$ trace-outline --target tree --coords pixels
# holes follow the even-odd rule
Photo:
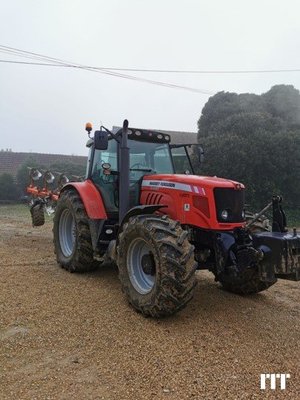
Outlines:
[[[220,92],[210,98],[203,108],[201,117],[198,122],[198,130],[200,137],[209,135],[214,126],[220,124],[225,119],[237,114],[252,112],[262,112],[261,101],[260,96],[253,94],[240,94],[225,92]]]
[[[271,114],[271,115],[279,117],[286,121],[290,127],[300,127],[300,99],[299,90],[295,89],[292,85],[275,85],[267,92],[261,96],[263,101],[265,110]]]
[[[204,108],[198,123],[198,140],[203,145],[206,156],[201,173],[223,177],[243,182],[246,186],[246,201],[254,207],[261,207],[267,203],[273,194],[283,194],[286,204],[291,207],[299,207],[300,181],[300,127],[297,123],[300,114],[298,109],[300,102],[300,92],[290,86],[279,85],[272,88],[266,93],[260,96],[248,94],[219,93],[209,99]]]

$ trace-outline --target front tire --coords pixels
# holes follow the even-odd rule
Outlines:
[[[93,258],[93,251],[90,232],[87,215],[82,201],[78,193],[74,190],[66,190],[61,195],[58,201],[54,218],[54,226],[53,228],[55,252],[57,261],[63,268],[71,272],[86,272],[94,270],[97,266],[97,262]]]
[[[187,239],[187,232],[182,229],[179,223],[170,219],[166,216],[161,217],[154,215],[140,215],[131,218],[124,225],[119,237],[117,261],[122,288],[130,304],[138,311],[146,316],[159,317],[170,315],[182,309],[192,299],[196,281],[195,273],[196,265],[194,258],[194,248]]]
[[[258,293],[267,289],[276,282],[269,282],[261,281],[259,277],[258,269],[250,268],[236,274],[224,273],[218,278],[224,290],[237,294],[242,295],[249,295]]]

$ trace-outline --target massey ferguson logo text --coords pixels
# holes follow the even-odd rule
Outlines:
[[[290,378],[290,374],[282,374],[276,373],[278,374],[272,373],[274,374],[261,374],[260,377],[260,389],[264,390],[269,389],[275,390],[276,389],[285,390],[286,388],[286,380]]]
[[[175,188],[176,185],[174,183],[166,182],[160,181],[162,182],[156,181],[150,181],[150,185],[153,186],[157,186],[170,187]]]

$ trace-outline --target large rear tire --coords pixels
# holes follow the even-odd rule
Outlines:
[[[182,309],[192,299],[196,281],[195,273],[196,265],[194,258],[194,248],[188,241],[187,232],[182,229],[179,223],[170,219],[166,216],[161,217],[153,215],[141,215],[132,217],[124,225],[119,237],[119,243],[117,251],[117,261],[122,288],[130,304],[138,311],[146,316],[159,317],[170,315]]]
[[[86,272],[94,270],[98,265],[93,256],[93,251],[90,232],[87,215],[82,201],[78,193],[74,190],[66,190],[61,195],[58,201],[54,218],[54,225],[53,229],[54,239],[54,244],[57,261],[63,268],[71,272]]]

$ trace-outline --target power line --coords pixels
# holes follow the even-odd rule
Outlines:
[[[98,73],[109,75],[121,78],[150,84],[160,86],[166,87],[174,89],[178,89],[187,90],[192,92],[210,95],[214,94],[213,92],[207,91],[200,89],[164,82],[160,81],[152,80],[147,79],[131,75],[124,74],[114,71],[108,69],[91,67],[80,64],[74,63],[59,59],[39,54],[5,46],[0,45],[0,52],[16,56],[23,58],[28,58],[45,62],[33,63],[27,63],[27,65],[43,65],[53,63],[55,64],[50,66],[60,66],[76,68]],[[16,63],[14,60],[2,60],[3,62]],[[18,64],[23,63],[19,61]]]
[[[259,70],[175,70],[153,69],[147,69],[125,68],[120,68],[106,67],[102,67],[110,70],[116,70],[127,71],[140,72],[163,73],[187,74],[246,74],[269,73],[283,73],[296,72],[300,72],[300,69],[281,69]]]
[[[238,74],[261,73],[275,73],[300,72],[300,69],[246,70],[225,70],[221,71],[213,70],[173,70],[151,69],[126,68],[104,67],[100,67],[88,66],[63,60],[56,58],[7,46],[0,45],[0,52],[8,55],[33,60],[35,61],[28,62],[12,60],[0,60],[3,63],[17,64],[54,67],[75,68],[120,78],[169,88],[185,90],[206,95],[213,95],[214,92],[166,82],[148,79],[132,75],[121,73],[125,71],[138,72],[149,72],[191,74]]]
[[[22,57],[41,60],[53,60],[56,64],[52,66],[57,66],[77,68],[100,73],[126,79],[128,79],[160,86],[162,86],[174,89],[181,89],[186,90],[197,93],[206,94],[214,94],[211,92],[206,91],[185,86],[177,85],[169,83],[157,81],[141,78],[135,76],[122,74],[112,71],[101,69],[97,69],[92,67],[86,66],[79,64],[73,64],[69,62],[58,59],[51,57],[40,55],[36,53],[27,52],[22,50],[14,49],[12,51],[4,46],[4,52],[8,53]],[[2,52],[2,46],[0,46],[0,52]],[[36,65],[33,63],[27,63],[30,65]],[[46,63],[35,63],[41,65]],[[5,61],[12,61],[10,60],[2,60]]]
[[[164,73],[187,74],[250,74],[281,73],[300,72],[300,68],[282,69],[270,69],[228,70],[181,70],[159,69],[135,68],[106,67],[85,66],[89,68],[96,70],[107,71],[107,70],[112,71],[139,72],[156,73]],[[56,63],[73,64],[72,67],[75,67],[74,63],[69,63],[63,60],[47,56],[10,47],[6,46],[0,45],[0,51],[11,55],[29,58],[34,59],[53,61]],[[75,66],[79,67],[80,63]],[[83,64],[81,67],[85,67]]]
[[[76,68],[76,66],[68,65],[54,64],[38,62],[27,62],[23,61],[7,60],[0,59],[1,64],[2,63],[15,64],[34,65],[41,66],[61,67],[71,67]]]
[[[5,63],[10,63],[31,65],[50,66],[64,67],[81,68],[89,68],[94,70],[113,71],[125,71],[140,72],[163,73],[170,73],[193,74],[246,74],[269,73],[281,73],[300,72],[300,69],[283,69],[261,70],[172,70],[150,69],[124,68],[108,67],[83,66],[59,64],[44,63],[32,62],[25,62],[10,60],[0,60],[0,62]]]

